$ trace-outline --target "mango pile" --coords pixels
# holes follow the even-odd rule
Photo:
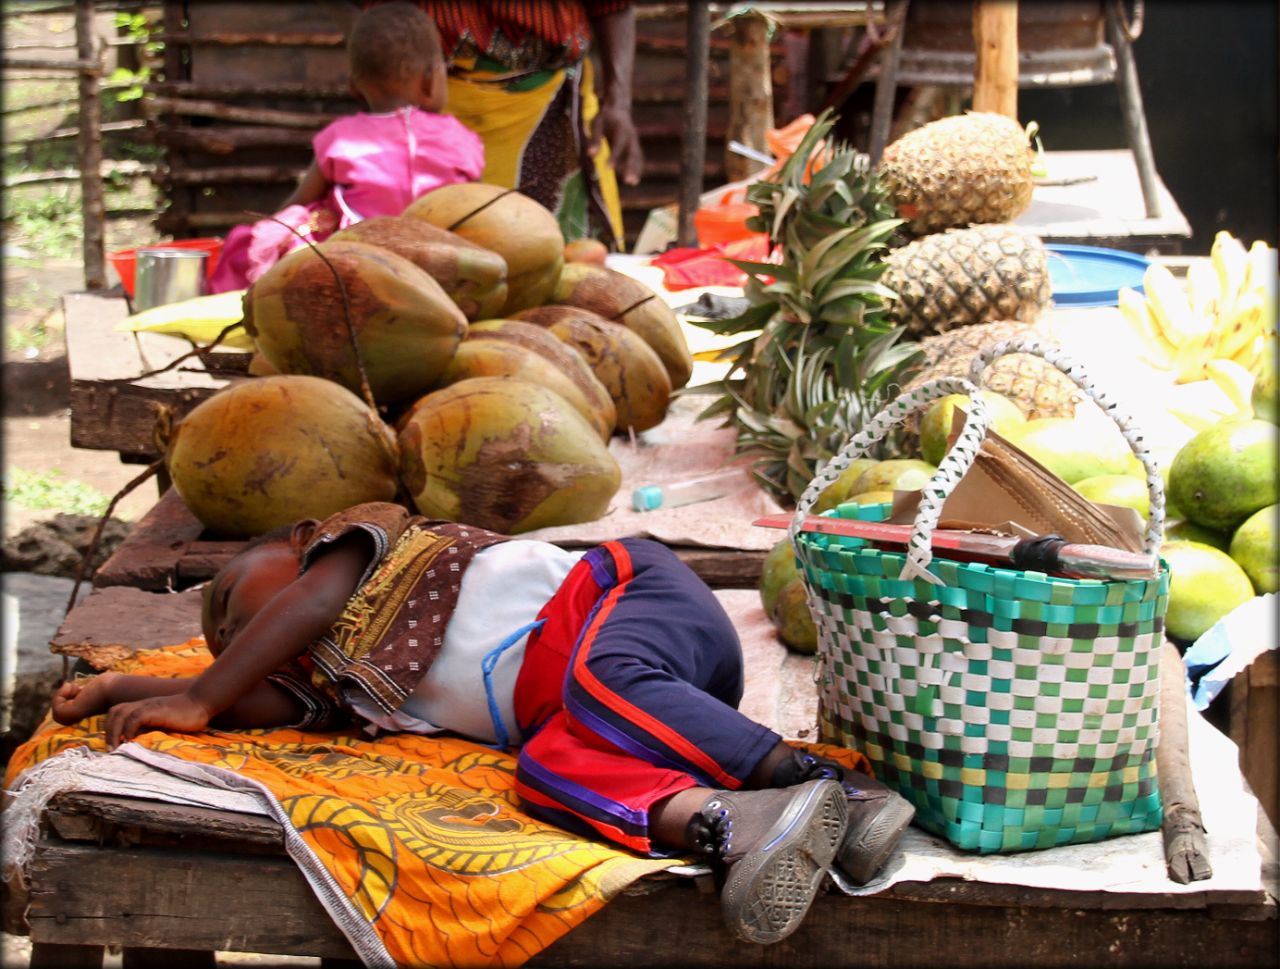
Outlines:
[[[322,517],[361,501],[400,500],[430,518],[453,520],[509,534],[602,517],[621,482],[621,472],[607,445],[612,435],[646,430],[663,421],[673,391],[688,382],[693,362],[675,314],[651,288],[604,266],[599,245],[567,245],[553,214],[522,193],[479,182],[445,186],[418,198],[400,216],[369,219],[288,254],[251,285],[244,295],[244,327],[254,346],[253,378],[234,383],[196,407],[172,431],[166,445],[166,465],[178,493],[207,528],[223,538],[247,538],[303,517]]]

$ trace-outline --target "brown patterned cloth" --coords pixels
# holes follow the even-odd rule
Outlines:
[[[306,718],[295,727],[313,729],[333,721],[338,709],[353,714],[360,700],[367,700],[388,715],[397,710],[421,680],[439,653],[447,624],[455,608],[463,573],[479,550],[508,540],[507,536],[465,524],[429,520],[393,503],[374,502],[355,506],[319,522],[302,524],[294,535],[310,535],[301,549],[303,571],[342,537],[358,532],[372,539],[375,552],[358,587],[330,632],[311,645],[297,666],[273,675],[271,681],[295,694],[307,709]]]

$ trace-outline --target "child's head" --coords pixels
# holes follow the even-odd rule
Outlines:
[[[202,630],[209,650],[216,656],[222,652],[241,628],[276,594],[298,577],[301,560],[295,533],[297,526],[289,525],[268,532],[253,539],[224,565],[204,589],[202,601]]]
[[[440,111],[445,104],[445,67],[438,32],[433,22],[412,3],[396,1],[368,8],[358,17],[352,27],[347,44],[351,85],[354,91],[377,111],[380,101],[414,105],[427,110]]]

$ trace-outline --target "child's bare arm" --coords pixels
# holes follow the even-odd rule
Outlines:
[[[114,704],[150,697],[184,692],[193,682],[193,678],[167,678],[128,675],[107,671],[90,678],[69,681],[61,684],[52,699],[52,714],[55,721],[64,725],[71,725],[85,718],[106,712]]]
[[[299,204],[304,205],[324,198],[330,189],[330,184],[321,171],[317,163],[313,161],[302,180],[291,195],[282,204],[281,208],[286,208],[291,205]]]
[[[362,577],[369,555],[368,539],[355,534],[338,542],[315,561],[309,569],[274,596],[243,628],[235,630],[224,652],[182,692],[119,704],[110,709],[107,722],[107,742],[112,748],[149,728],[190,732],[202,730],[219,714],[230,713],[239,701],[250,696],[260,697],[267,676],[304,652],[309,645],[331,628]]]
[[[55,721],[64,725],[70,725],[88,717],[106,712],[115,705],[159,697],[173,696],[186,692],[194,682],[194,677],[176,678],[129,675],[108,671],[91,678],[63,683],[52,699],[52,714]],[[269,727],[297,723],[305,713],[297,697],[265,681],[254,685],[249,692],[213,720],[217,725],[227,727]]]

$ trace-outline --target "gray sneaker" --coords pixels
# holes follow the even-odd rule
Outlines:
[[[812,779],[831,779],[841,784],[848,800],[849,823],[836,857],[836,868],[851,882],[861,885],[871,880],[888,860],[914,816],[915,808],[904,798],[880,782],[831,760],[796,750],[791,758],[776,769],[773,778],[774,786],[783,788]]]
[[[821,778],[791,788],[715,793],[690,820],[685,839],[691,847],[716,856],[728,868],[720,897],[725,924],[742,940],[764,944],[780,941],[798,928],[813,900],[844,836],[848,818],[845,793],[837,782]]]

